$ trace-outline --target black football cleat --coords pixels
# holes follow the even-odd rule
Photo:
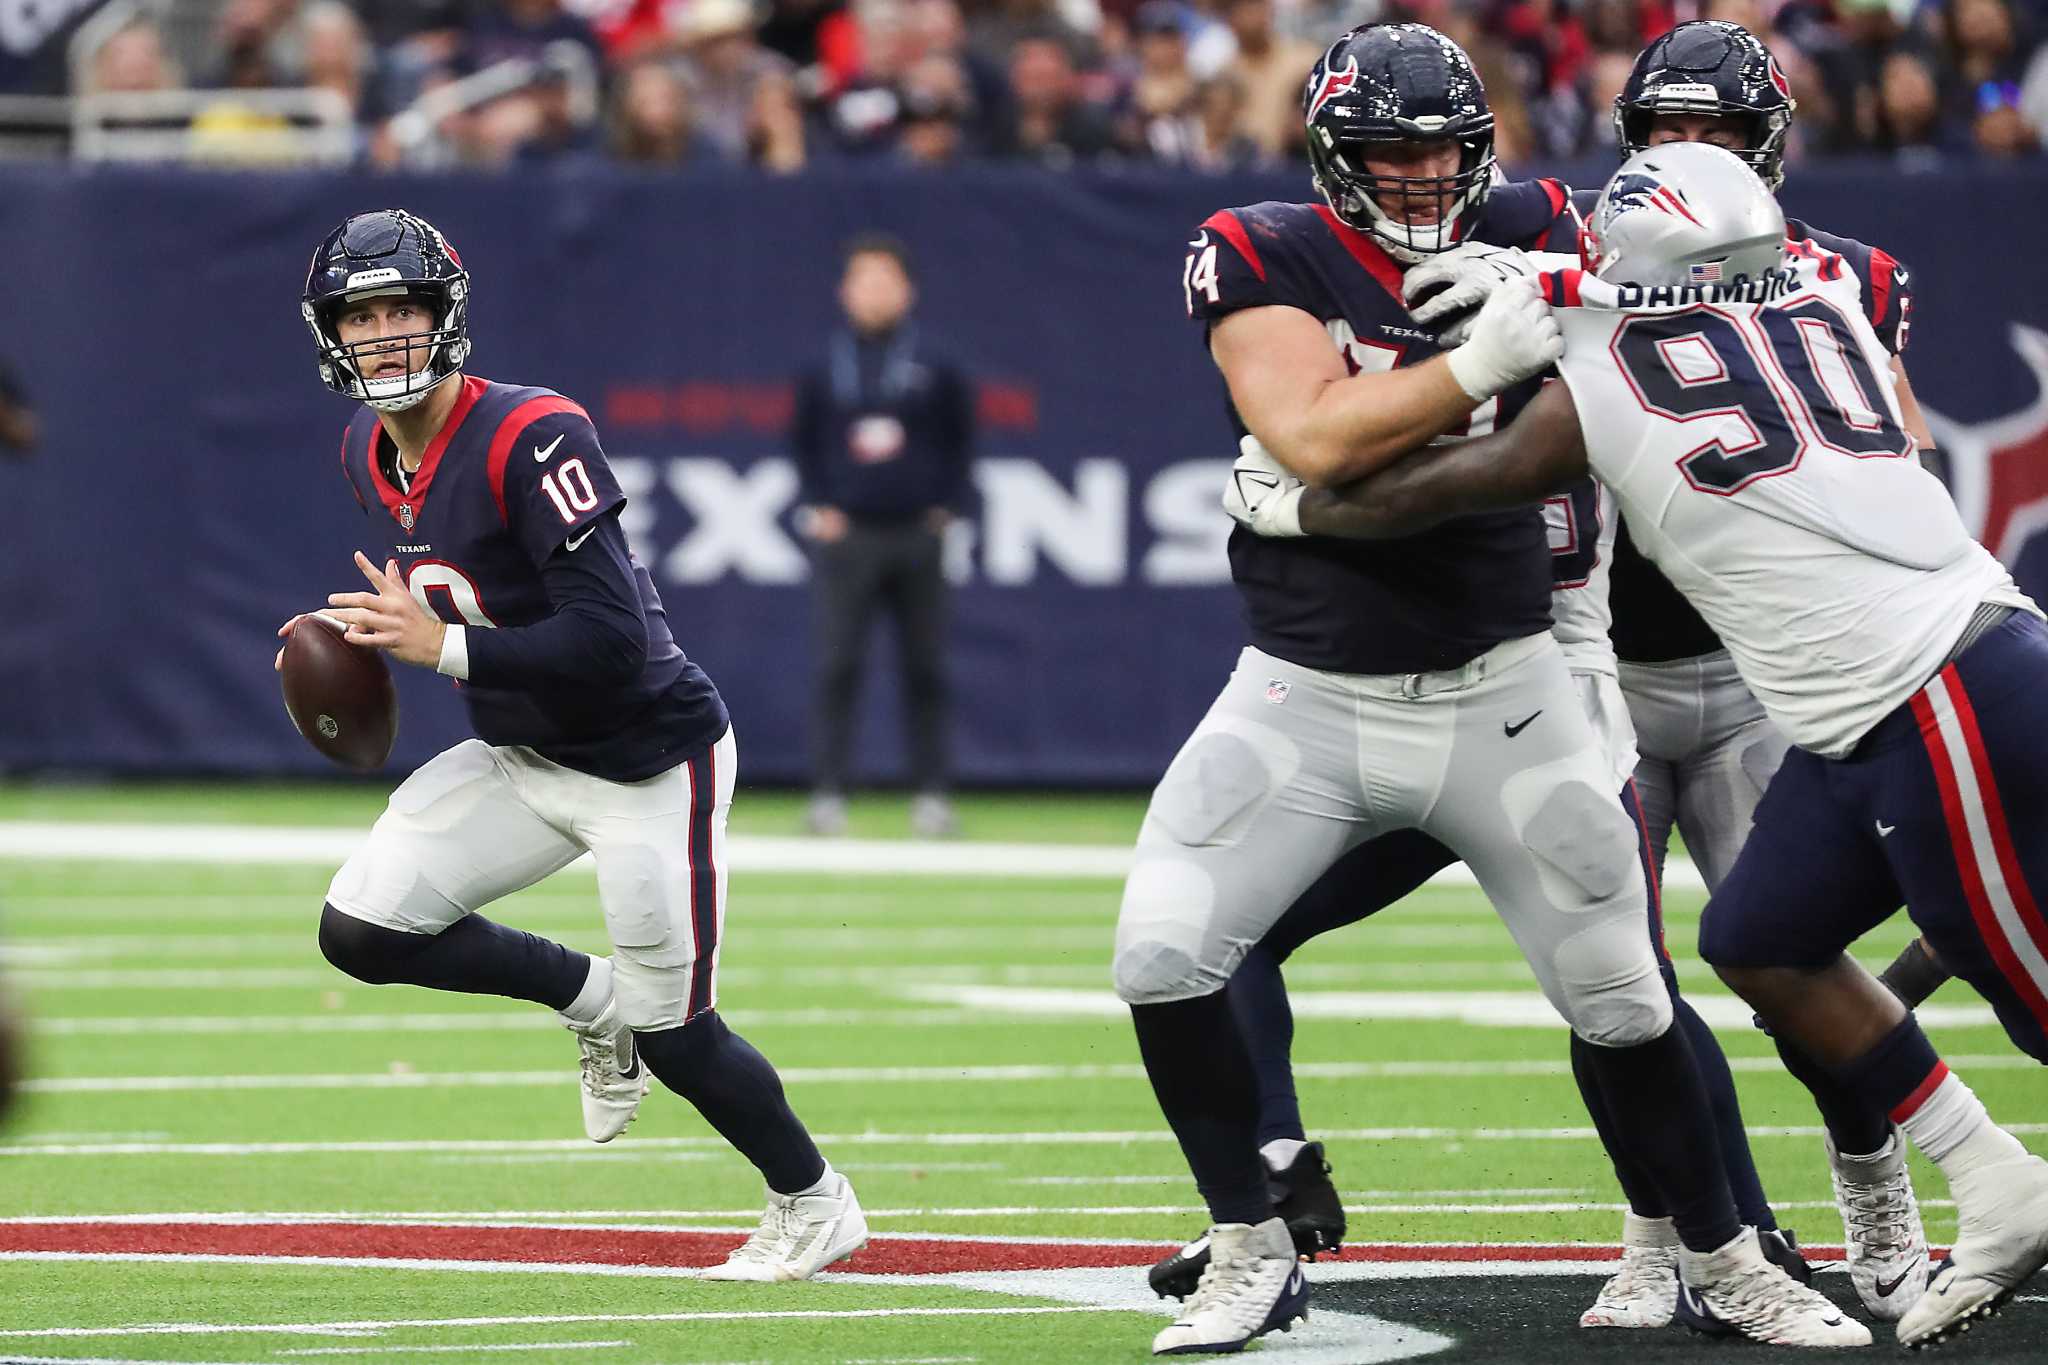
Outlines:
[[[1347,1228],[1345,1212],[1330,1176],[1331,1168],[1318,1141],[1306,1144],[1286,1170],[1269,1173],[1269,1189],[1277,1214],[1285,1221],[1298,1255],[1314,1260],[1319,1253],[1339,1251]],[[1175,1250],[1152,1267],[1147,1277],[1155,1293],[1164,1298],[1184,1299],[1193,1293],[1211,1258],[1206,1236]]]
[[[1785,1229],[1763,1230],[1759,1229],[1759,1244],[1766,1260],[1777,1266],[1800,1284],[1811,1284],[1814,1272],[1798,1247],[1795,1234]]]

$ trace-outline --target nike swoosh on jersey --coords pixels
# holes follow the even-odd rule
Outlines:
[[[1540,710],[1518,723],[1504,723],[1504,732],[1506,737],[1511,739],[1517,736],[1542,714]]]
[[[1880,820],[1874,822],[1876,831],[1880,838],[1888,837],[1890,833],[1894,832],[1897,826],[1893,825],[1888,826]]]
[[[565,542],[565,548],[572,553],[593,534],[597,528],[597,522],[592,522],[585,527],[581,533],[568,538]]]
[[[533,453],[537,463],[545,463],[553,454],[562,442],[566,433],[558,435],[549,445],[544,448],[536,446]]]

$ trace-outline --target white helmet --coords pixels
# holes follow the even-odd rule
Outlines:
[[[1782,209],[1752,169],[1730,151],[1702,142],[1677,142],[1646,148],[1628,158],[1604,188],[1589,218],[1584,246],[1589,269],[1608,283],[1651,286],[1731,284],[1740,276],[1754,280],[1783,265],[1787,230]]]

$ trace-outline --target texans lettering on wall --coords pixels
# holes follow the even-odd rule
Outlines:
[[[2021,567],[2030,542],[2048,527],[2048,333],[2014,322],[2009,333],[2012,346],[2033,375],[2037,391],[2032,402],[2020,410],[1984,423],[1966,424],[1944,418],[1930,408],[1924,408],[1931,429],[1948,462],[1951,489],[1966,526],[2020,579],[2020,586],[2040,600],[2048,593],[2048,565]]]

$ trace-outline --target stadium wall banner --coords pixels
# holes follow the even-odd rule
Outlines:
[[[717,174],[663,179],[582,165],[510,177],[397,178],[11,166],[0,199],[0,259],[11,261],[0,346],[39,411],[46,439],[32,458],[0,461],[0,588],[11,606],[0,644],[0,769],[285,774],[325,770],[286,720],[270,665],[277,623],[356,583],[348,552],[376,544],[335,463],[348,404],[321,387],[296,301],[312,246],[348,212],[401,204],[443,227],[474,274],[474,374],[556,388],[588,407],[631,499],[625,524],[661,589],[675,634],[727,695],[749,780],[802,781],[807,771],[812,612],[787,436],[791,378],[834,327],[838,244],[862,229],[896,233],[915,256],[923,325],[976,378],[980,509],[949,538],[956,752],[963,781],[1143,785],[1156,779],[1228,675],[1244,636],[1223,553],[1222,476],[1234,452],[1221,387],[1181,298],[1182,243],[1218,206],[1307,195],[1306,176],[1204,177],[1133,171],[1061,176],[978,166],[942,178],[857,167],[784,180]],[[1785,190],[1788,212],[1884,247],[1906,264],[1914,297],[1908,367],[1946,453],[1964,516],[2038,596],[2048,590],[2048,258],[2034,252],[1956,249],[1953,224],[2028,224],[2048,215],[2048,174],[2017,169],[1903,176],[1888,166],[1801,171]],[[403,716],[394,770],[415,765],[465,733],[460,701],[446,680],[400,667]],[[878,780],[900,771],[892,644],[885,629],[875,637],[859,759]],[[1608,168],[1588,165],[1563,178],[1593,186]]]

